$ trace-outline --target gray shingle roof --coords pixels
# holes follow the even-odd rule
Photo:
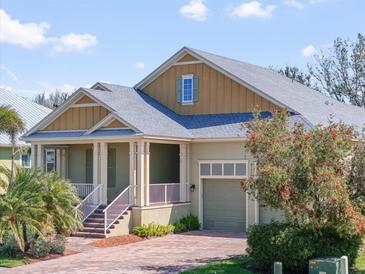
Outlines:
[[[217,55],[196,49],[186,48],[209,63],[211,63],[258,90],[267,96],[279,102],[289,108],[299,113],[312,124],[326,124],[332,114],[334,120],[339,121],[340,120],[350,125],[357,127],[362,127],[365,123],[365,109],[339,102],[301,84],[266,68]]]
[[[12,92],[4,89],[0,89],[0,105],[8,105],[18,112],[18,113],[23,120],[25,124],[26,129],[28,130],[44,118],[48,114],[52,111],[45,107],[35,103]],[[10,142],[9,138],[4,134],[0,134],[0,146],[9,146]],[[18,144],[24,145],[24,142],[18,140]]]

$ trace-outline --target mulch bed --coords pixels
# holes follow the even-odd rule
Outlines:
[[[124,235],[122,236],[117,236],[111,237],[104,239],[95,241],[88,244],[90,246],[102,248],[104,248],[122,245],[143,241],[144,239],[135,235]]]

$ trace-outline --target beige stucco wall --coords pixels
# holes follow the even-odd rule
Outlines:
[[[11,157],[12,149],[8,147],[0,147],[0,166],[4,166],[10,169],[11,167]],[[17,156],[14,162],[15,164],[15,165],[19,166],[20,165],[19,156]],[[6,176],[5,176],[2,174],[0,174],[1,179],[6,180]],[[2,191],[0,188],[0,193],[1,195]]]
[[[183,217],[188,216],[191,212],[191,203],[183,203],[181,204],[171,204],[158,206],[140,207],[133,207],[132,211],[133,223],[133,227],[153,223],[165,225],[174,223]]]
[[[194,143],[190,144],[190,184],[195,184],[196,187],[194,192],[190,194],[192,205],[192,214],[198,216],[199,212],[199,204],[198,200],[199,186],[199,171],[198,160],[248,160],[248,169],[250,174],[250,164],[254,162],[254,158],[244,147],[244,142],[217,143],[213,142],[211,143]],[[282,221],[282,214],[276,210],[272,210],[262,209],[260,206],[258,220],[261,223],[273,220]],[[255,206],[254,201],[248,199],[248,224],[255,224]]]

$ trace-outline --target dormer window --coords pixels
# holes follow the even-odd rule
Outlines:
[[[176,85],[176,96],[177,102],[182,104],[183,105],[190,105],[198,101],[199,97],[199,92],[198,87],[199,85],[198,80],[198,76],[196,75],[191,74],[187,74],[181,76],[177,78]]]
[[[189,75],[183,75],[182,78],[182,93],[183,91],[182,98],[182,103],[184,104],[188,104],[193,102],[193,75],[191,74]]]

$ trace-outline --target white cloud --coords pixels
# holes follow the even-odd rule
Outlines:
[[[71,33],[69,34],[60,36],[59,38],[51,38],[50,41],[54,43],[53,48],[56,52],[84,52],[88,49],[92,48],[93,47],[97,44],[97,40],[96,37],[90,34],[79,34]]]
[[[189,19],[195,20],[198,21],[205,21],[207,18],[209,9],[207,7],[203,2],[205,0],[191,0],[188,4],[180,8],[179,12],[184,16]]]
[[[301,50],[301,52],[304,57],[311,57],[316,51],[315,47],[314,46],[310,44],[311,45],[309,45]]]
[[[0,9],[0,43],[6,43],[21,46],[25,48],[32,48],[46,44],[52,45],[52,48],[57,52],[84,52],[97,44],[97,40],[96,37],[90,34],[81,34],[71,33],[59,36],[60,37],[47,37],[46,32],[51,26],[47,22],[33,23],[35,22],[25,23],[21,23],[19,20],[13,19],[2,9]]]
[[[242,18],[243,17],[270,17],[276,8],[276,6],[274,5],[269,5],[263,6],[261,2],[255,1],[250,1],[252,2],[243,3],[240,5],[236,7],[231,11],[231,15]]]
[[[76,89],[73,85],[69,84],[55,84],[47,82],[39,81],[32,81],[35,83],[39,85],[44,89],[43,91],[47,93],[51,93],[57,90],[62,91],[60,92],[65,92],[70,94],[74,92]]]
[[[0,64],[0,70],[4,71],[6,74],[10,76],[10,79],[11,77],[13,81],[18,82],[19,82],[18,78],[15,73],[11,70],[4,64]]]
[[[0,9],[0,23],[1,27],[0,32],[0,43],[7,43],[22,46],[26,48],[32,48],[47,42],[47,40],[45,36],[45,32],[50,28],[49,24],[45,22],[37,23],[27,23],[23,24],[17,20],[13,20],[4,10]]]
[[[288,6],[293,7],[298,9],[302,9],[304,8],[304,4],[301,2],[297,0],[284,0],[284,3]]]
[[[136,68],[140,69],[144,69],[145,68],[145,64],[142,62],[137,62],[135,65]]]

